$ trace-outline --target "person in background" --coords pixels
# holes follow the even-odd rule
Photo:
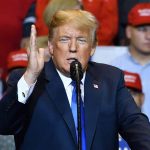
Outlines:
[[[130,72],[134,72],[139,74],[141,78],[142,82],[143,92],[145,96],[145,98],[144,102],[142,106],[142,110],[149,118],[150,120],[150,95],[149,88],[150,82],[149,78],[150,70],[150,4],[149,2],[147,3],[140,3],[134,6],[131,10],[128,15],[128,24],[126,28],[126,34],[130,42],[127,53],[124,54],[120,56],[110,63],[110,64],[120,68],[120,69],[125,70]]]
[[[7,75],[7,62],[6,62],[9,52],[22,48],[26,48],[26,45],[28,45],[29,38],[30,34],[30,30],[31,24],[34,24],[35,22],[35,6],[36,0],[2,0],[0,3],[0,21],[1,19],[0,28],[0,57],[2,58],[0,61],[0,67],[3,71],[3,73],[2,78],[4,79]]]
[[[6,81],[7,81],[12,71],[15,71],[13,70],[21,68],[25,68],[27,67],[27,63],[28,61],[26,49],[18,49],[20,50],[16,50],[9,53],[7,59],[7,63],[8,75],[7,73]],[[1,134],[0,137],[0,149],[3,150],[15,150],[14,137],[11,135],[6,135],[8,136],[4,135],[2,136]],[[5,91],[7,89],[6,85],[5,87]],[[1,96],[3,96],[4,92],[3,92]]]
[[[99,26],[97,34],[98,40],[98,45],[114,45],[114,41],[116,37],[118,30],[118,4],[117,0],[77,0],[65,1],[65,2],[62,0],[37,0],[36,12],[37,16],[36,26],[37,28],[37,35],[40,36],[44,34],[45,36],[48,32],[48,28],[45,24],[49,23],[45,20],[48,20],[54,13],[57,10],[69,8],[80,8],[90,12],[94,14],[99,22],[100,22],[100,26]],[[44,14],[44,21],[43,18],[43,12]]]
[[[49,50],[47,45],[48,41],[48,33],[50,29],[49,28],[49,24],[52,18],[56,11],[60,10],[71,9],[79,9],[81,8],[81,4],[76,0],[68,0],[70,1],[62,0],[37,0],[36,7],[36,23],[35,23],[37,31],[37,47],[40,48],[42,48],[41,47],[45,49],[45,61],[48,61],[50,59],[50,55]]]
[[[8,75],[6,81],[9,77],[9,76],[13,70],[17,69],[26,68],[28,63],[28,61],[27,50],[23,48],[21,49],[10,52],[7,58],[7,63]]]
[[[124,74],[125,84],[126,86],[129,90],[135,101],[135,102],[140,109],[141,109],[142,106],[144,101],[144,96],[142,88],[141,78],[140,78],[139,74],[131,72],[125,71],[124,70]]]
[[[0,70],[0,80],[1,78],[0,83],[1,86],[0,91],[0,99],[3,95],[3,94],[5,91],[7,87],[6,86],[6,82],[9,77],[9,73],[10,75],[11,73],[14,69],[25,68],[27,67],[28,60],[27,56],[27,52],[26,49],[22,48],[23,49],[15,50],[14,50],[8,54],[7,61],[6,60],[7,64],[7,75],[5,79],[2,79],[2,70]]]
[[[137,4],[139,3],[148,2],[146,3],[150,2],[149,0],[131,0],[133,1],[129,0],[120,0],[118,1],[119,11],[119,28],[117,36],[116,43],[117,45],[126,46],[130,43],[129,42],[126,36],[125,29],[126,31],[126,27],[128,23],[128,14],[132,7]]]
[[[52,18],[52,17],[56,11],[60,10],[69,9],[79,9],[81,8],[81,4],[76,0],[67,0],[69,1],[63,0],[37,0],[36,7],[36,23],[35,23],[37,31],[37,36],[47,36],[48,34],[49,27],[49,23]]]
[[[125,86],[123,72],[119,69],[110,65],[100,64],[94,62],[90,62],[90,57],[94,54],[97,42],[96,39],[96,32],[98,25],[96,18],[90,12],[72,9],[73,10],[65,10],[57,11],[53,17],[50,24],[50,32],[48,38],[48,46],[51,56],[51,60],[45,63],[44,55],[45,55],[44,49],[41,48],[37,49],[36,40],[36,29],[34,24],[31,29],[30,45],[28,51],[28,65],[25,71],[19,70],[12,73],[13,77],[8,82],[9,88],[2,100],[0,102],[0,134],[14,134],[17,149],[22,150],[39,150],[43,149],[64,150],[76,150],[78,146],[78,135],[77,114],[75,111],[77,107],[73,107],[76,103],[74,95],[75,94],[74,81],[71,76],[70,65],[75,62],[75,60],[81,63],[81,69],[83,72],[83,78],[81,78],[81,101],[82,139],[82,150],[96,150],[100,149],[109,150],[114,150],[118,149],[118,131],[128,142],[128,143],[133,150],[150,150],[150,124],[146,115],[142,114],[136,105],[131,95]]]
[[[92,13],[93,13],[99,22],[99,24],[100,24],[97,32],[98,44],[99,45],[105,46],[114,45],[115,43],[115,39],[118,32],[118,19],[119,21],[118,12],[118,0],[77,0],[80,1],[83,6],[83,9]]]
[[[142,91],[142,85],[141,80],[139,74],[131,72],[125,71],[124,70],[124,75],[125,85],[128,89],[133,97],[135,102],[140,109],[141,109],[142,105],[144,101],[144,95]],[[130,148],[124,139],[119,135],[119,147],[120,149],[118,150],[130,150]]]

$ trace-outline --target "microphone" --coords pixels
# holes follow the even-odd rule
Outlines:
[[[82,127],[81,112],[81,93],[80,86],[80,82],[83,77],[83,72],[81,64],[76,58],[70,65],[70,76],[73,81],[75,81],[76,85],[76,93],[77,97],[76,95],[77,107],[77,120],[78,128],[77,126],[78,134],[78,150],[82,150]]]
[[[78,84],[80,82],[83,77],[83,72],[81,63],[76,59],[70,64],[70,76],[72,80],[77,82]]]

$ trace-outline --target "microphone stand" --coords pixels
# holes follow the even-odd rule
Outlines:
[[[81,114],[81,93],[80,84],[80,80],[77,80],[76,83],[76,93],[77,97],[76,95],[77,107],[77,119],[78,129],[77,127],[78,133],[78,150],[82,150],[82,130],[81,123],[82,125]]]
[[[76,94],[77,110],[77,124],[78,138],[77,136],[78,140],[78,150],[82,150],[82,129],[81,114],[81,91],[80,86],[81,80],[83,76],[83,73],[81,63],[76,60],[72,62],[70,68],[70,74],[73,81],[75,81],[76,85]]]

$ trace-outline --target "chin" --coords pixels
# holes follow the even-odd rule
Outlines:
[[[70,65],[69,65],[65,66],[65,68],[63,70],[64,73],[68,74],[69,73],[70,75]]]
[[[70,77],[70,69],[69,71],[65,70],[63,73],[66,77]]]

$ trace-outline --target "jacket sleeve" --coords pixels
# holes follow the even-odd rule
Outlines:
[[[127,142],[132,150],[142,150],[140,149],[146,150],[150,150],[150,124],[146,115],[143,114],[137,106],[134,101],[124,84],[124,79],[123,74],[122,72],[120,81],[118,85],[117,100],[117,106],[119,125],[119,132],[121,135]]]
[[[22,104],[23,103],[18,102],[17,89],[17,83],[21,76],[22,76],[23,72],[21,70],[21,72],[17,70],[18,71],[12,72],[12,73],[9,78],[8,83],[7,91],[6,92],[0,101],[0,134],[6,134],[4,135],[11,134],[15,134],[20,131],[22,126],[23,120],[25,115],[26,105]]]

